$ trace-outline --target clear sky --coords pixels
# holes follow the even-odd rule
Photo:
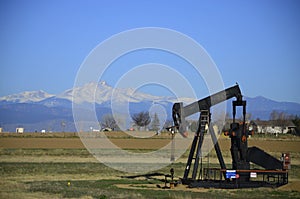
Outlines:
[[[204,47],[219,68],[226,87],[233,85],[237,82],[241,85],[244,94],[250,97],[262,96],[279,101],[288,101],[300,103],[300,87],[299,83],[300,71],[300,1],[285,0],[219,1],[192,1],[130,0],[126,1],[102,0],[97,1],[87,0],[68,1],[64,0],[0,0],[0,68],[1,72],[0,85],[0,96],[33,90],[42,90],[54,94],[58,94],[73,86],[76,74],[82,62],[92,49],[104,40],[115,34],[129,29],[145,27],[159,27],[173,29],[187,35],[195,40]],[[105,79],[112,84],[116,79]],[[146,55],[145,63],[149,62]]]

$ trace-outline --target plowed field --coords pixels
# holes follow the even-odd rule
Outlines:
[[[34,138],[6,137],[2,137],[0,140],[0,148],[46,148],[44,149],[59,148],[68,149],[73,148],[75,149],[84,148],[84,146],[79,138]],[[249,139],[249,146],[256,146],[266,151],[271,152],[300,152],[300,140],[285,140],[287,141],[279,140],[263,140]],[[169,143],[171,139],[138,139],[114,138],[109,140],[121,148],[130,149],[157,149],[162,147]],[[229,150],[230,146],[230,139],[225,139],[223,138],[219,140],[220,147],[224,150]]]

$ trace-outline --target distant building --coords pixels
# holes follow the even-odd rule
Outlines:
[[[253,120],[251,121],[246,123],[249,129],[251,129],[255,132],[253,133],[264,134],[284,134],[291,133],[291,134],[295,133],[296,129],[296,128],[295,124],[291,121],[289,120],[279,121],[269,120],[271,121],[259,120]],[[229,130],[230,128],[230,124],[233,122],[230,120],[226,120],[225,126],[224,126],[223,130],[224,132]],[[243,121],[237,120],[235,121],[239,123]]]
[[[279,134],[283,134],[292,133],[294,132],[296,127],[294,123],[291,121],[277,122],[279,121],[254,121],[253,123],[256,127],[256,132],[258,133],[262,133]]]
[[[20,133],[20,134],[24,133],[24,128],[23,127],[20,127],[16,128],[16,133]]]
[[[0,127],[0,133],[2,133],[3,129],[4,128]]]

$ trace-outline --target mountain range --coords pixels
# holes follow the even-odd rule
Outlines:
[[[24,127],[27,132],[39,131],[43,130],[50,131],[76,131],[73,119],[72,106],[72,102],[82,105],[83,110],[86,104],[95,104],[96,112],[99,122],[104,115],[112,113],[111,104],[116,105],[129,104],[129,111],[131,114],[143,111],[148,111],[153,104],[157,104],[161,106],[166,110],[168,118],[171,118],[171,108],[174,102],[181,101],[187,104],[194,102],[196,100],[189,98],[182,98],[178,99],[168,96],[164,97],[151,95],[146,93],[138,92],[131,88],[114,88],[107,84],[103,81],[98,83],[94,82],[89,83],[82,86],[69,89],[58,95],[50,94],[44,91],[28,91],[16,94],[0,97],[0,124],[4,131],[9,131],[14,132],[17,127]],[[300,104],[289,102],[278,102],[260,96],[255,98],[245,97],[247,104],[247,112],[251,113],[252,119],[260,118],[261,120],[265,120],[269,119],[270,113],[274,110],[287,113],[287,114],[300,115]],[[231,108],[231,101],[228,99],[227,105]],[[129,123],[130,118],[127,118],[126,122]],[[77,93],[74,99],[74,93]]]

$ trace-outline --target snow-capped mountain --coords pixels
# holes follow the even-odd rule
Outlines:
[[[148,111],[153,104],[158,104],[164,107],[169,120],[171,118],[172,106],[174,102],[183,102],[188,105],[197,99],[185,98],[181,98],[156,96],[136,91],[131,88],[114,88],[104,82],[95,83],[91,82],[79,87],[69,89],[57,95],[47,93],[43,91],[28,91],[16,94],[0,97],[0,126],[4,127],[4,130],[10,131],[14,131],[15,127],[20,125],[24,127],[29,131],[33,131],[36,129],[44,129],[48,127],[53,131],[60,130],[60,122],[63,121],[68,124],[64,130],[75,131],[75,129],[72,112],[72,102],[82,105],[89,104],[95,104],[97,116],[100,122],[103,115],[111,113],[112,104],[122,107],[124,104],[128,104],[129,108],[130,114],[143,111]],[[253,98],[245,97],[247,101],[247,112],[252,114],[253,119],[259,118],[263,120],[269,119],[270,113],[274,110],[287,113],[287,114],[300,115],[300,104],[287,102],[278,102],[262,97],[257,97]],[[230,112],[231,100],[227,101],[228,112]]]
[[[94,103],[101,104],[108,101],[112,100],[118,102],[140,102],[146,100],[156,101],[160,101],[165,100],[165,97],[160,97],[147,94],[139,92],[135,92],[135,90],[131,88],[114,88],[110,86],[103,81],[99,83],[93,82],[86,84],[81,87],[76,87],[65,91],[57,96],[57,98],[66,99],[70,100],[70,101],[74,100],[74,103],[80,104],[81,103]]]
[[[2,102],[13,103],[25,103],[38,102],[51,97],[55,96],[55,95],[47,93],[44,91],[41,90],[37,91],[27,91],[17,94],[10,95],[2,97],[0,97],[0,101]]]
[[[108,102],[121,103],[137,103],[145,101],[158,102],[162,103],[165,102],[173,102],[181,101],[185,103],[190,103],[196,100],[189,98],[181,98],[177,99],[174,97],[168,97],[156,96],[136,91],[131,88],[113,88],[104,81],[98,83],[96,82],[91,82],[84,85],[80,87],[75,87],[67,90],[57,95],[47,93],[43,91],[28,91],[17,94],[10,95],[0,98],[0,104],[23,103],[35,103],[44,105],[48,107],[59,106],[69,106],[73,102],[79,104],[86,103],[107,104]]]

